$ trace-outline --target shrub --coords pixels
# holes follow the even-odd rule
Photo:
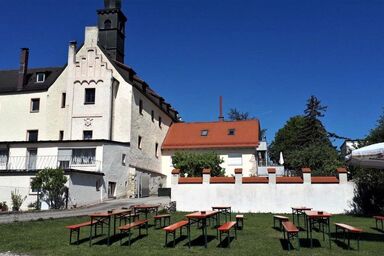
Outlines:
[[[12,211],[19,211],[22,204],[25,200],[28,197],[26,196],[25,195],[24,199],[17,189],[13,190],[15,191],[11,191],[12,209]]]

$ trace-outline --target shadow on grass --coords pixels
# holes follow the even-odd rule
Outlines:
[[[348,243],[346,239],[344,243],[342,240],[335,240],[333,241],[336,245],[337,246],[345,250],[349,250],[348,245]],[[356,250],[355,247],[357,248],[357,243],[356,241],[352,242],[351,240],[351,245],[350,250]]]
[[[227,248],[230,247],[230,243],[231,244],[234,239],[235,241],[235,237],[227,237],[220,242],[222,243],[219,243],[217,247],[223,248]]]
[[[359,234],[351,233],[346,233],[345,236],[345,240],[346,242],[349,235],[351,241],[356,240],[359,235],[360,241],[371,241],[375,242],[380,241],[384,241],[384,236],[383,234],[371,233],[367,232],[363,232]],[[343,240],[343,234],[342,232],[338,232],[337,238],[339,239],[337,240]],[[331,233],[330,234],[331,238],[337,239],[336,238],[336,234],[337,233],[333,232]]]
[[[139,235],[133,238],[131,238],[130,243],[131,245],[135,243],[135,242],[140,240],[148,236],[146,234],[142,234],[140,235]],[[124,239],[124,241],[122,241],[121,246],[129,246],[129,241],[127,236],[123,237],[127,239]]]
[[[204,246],[205,244],[204,236],[202,235],[200,235],[200,236],[192,240],[191,241],[191,246]],[[211,242],[212,240],[216,240],[216,236],[211,235],[207,235],[207,243]],[[183,245],[186,246],[188,246],[188,241],[187,243]]]
[[[83,237],[85,238],[80,238],[77,243],[75,239],[72,239],[72,243],[69,245],[79,245],[85,243],[89,243],[90,238],[88,237]],[[96,239],[103,236],[102,234],[99,234],[95,236],[92,236],[92,240]]]
[[[374,227],[372,227],[370,228],[381,233],[384,233],[384,230]]]
[[[180,236],[175,239],[175,243],[174,244],[172,237],[170,241],[169,239],[168,242],[165,246],[166,247],[174,247],[180,243],[182,241],[187,239],[188,237],[187,235],[184,235]]]

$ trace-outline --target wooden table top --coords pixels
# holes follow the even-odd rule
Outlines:
[[[185,215],[185,217],[190,218],[195,218],[199,219],[206,218],[210,217],[218,213],[218,211],[205,211],[205,213],[200,212],[202,211],[199,211]]]
[[[305,215],[306,214],[308,218],[328,218],[332,216],[333,215],[329,213],[322,211],[324,212],[316,211],[305,211]]]

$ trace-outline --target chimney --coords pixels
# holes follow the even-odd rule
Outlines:
[[[219,105],[220,109],[219,121],[224,121],[223,110],[223,105],[222,107],[223,101],[222,100],[222,96],[220,96],[220,104],[219,102],[220,106]]]
[[[26,82],[28,66],[29,50],[28,48],[21,48],[20,57],[20,64],[18,77],[17,90],[19,91],[23,89]]]
[[[75,63],[75,59],[77,47],[77,42],[75,41],[71,41],[69,42],[68,55],[68,65],[74,64]]]

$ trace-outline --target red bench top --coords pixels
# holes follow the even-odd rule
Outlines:
[[[288,221],[282,223],[283,226],[285,231],[289,233],[298,233],[299,231],[299,230],[292,222]]]
[[[128,230],[135,227],[140,226],[148,222],[148,220],[138,220],[134,222],[133,222],[129,224],[128,224],[118,227],[119,230]]]
[[[89,226],[91,225],[91,221],[87,221],[89,222],[79,223],[81,224],[76,224],[68,226],[66,226],[66,228],[71,229],[77,229],[82,227]],[[94,224],[97,222],[93,222]]]
[[[374,218],[380,220],[384,220],[384,216],[373,216]]]
[[[289,220],[289,218],[285,216],[279,215],[273,215],[274,218],[284,220]]]
[[[163,215],[158,215],[154,216],[154,219],[158,219],[168,217],[170,217],[170,214],[161,214]]]
[[[346,224],[340,223],[335,223],[335,225],[341,228],[349,231],[350,232],[357,233],[361,233],[363,230],[359,228],[354,227]]]
[[[170,225],[164,228],[163,229],[163,230],[168,232],[172,232],[178,229],[184,227],[182,226],[188,225],[188,221],[184,220],[182,221],[180,221],[176,223]]]
[[[236,225],[236,222],[232,222],[234,221],[225,223],[218,228],[219,231],[227,231],[229,230]]]

